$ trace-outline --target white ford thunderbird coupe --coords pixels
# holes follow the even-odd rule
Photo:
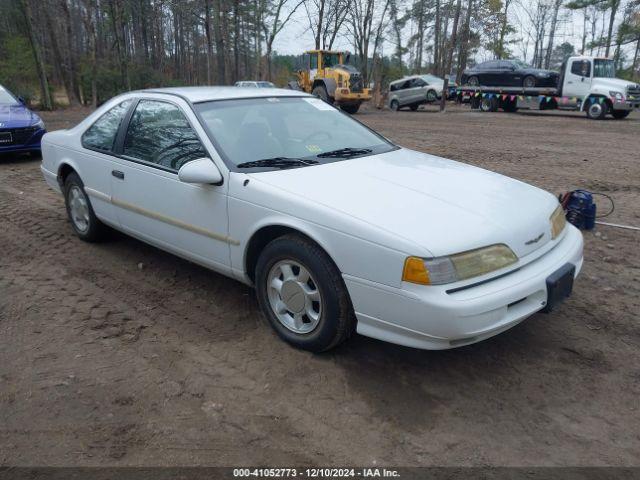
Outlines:
[[[72,129],[47,133],[42,141],[42,172],[49,185],[64,195],[71,225],[80,239],[95,242],[104,233],[105,225],[255,287],[260,306],[275,331],[294,346],[319,352],[340,344],[354,332],[402,345],[428,349],[444,349],[474,343],[502,332],[541,310],[549,310],[570,294],[583,260],[583,235],[566,221],[556,197],[533,186],[475,167],[402,148],[315,97],[291,90],[196,87],[139,91],[115,97]]]

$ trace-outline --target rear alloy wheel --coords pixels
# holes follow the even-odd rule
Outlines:
[[[628,117],[631,112],[630,110],[612,110],[611,113],[614,119],[624,119],[624,118]]]
[[[473,76],[469,78],[467,82],[469,86],[479,86],[480,83],[478,78],[477,76]]]
[[[537,81],[536,83],[536,78],[533,76],[526,76],[523,80],[523,87],[526,88],[535,88]]]
[[[296,347],[315,352],[325,351],[336,346],[346,340],[355,329],[355,317],[347,291],[339,271],[324,251],[314,243],[300,236],[294,235],[287,235],[271,241],[262,252],[257,262],[255,280],[257,297],[261,308],[271,325],[281,338]]]
[[[83,183],[78,175],[74,172],[68,175],[64,184],[65,199],[67,212],[72,226],[77,236],[81,239],[90,242],[94,242],[100,240],[104,235],[106,228],[95,215],[89,199],[85,192]]]
[[[498,102],[497,98],[493,97],[489,98],[482,98],[481,102],[480,103],[480,110],[484,112],[496,112],[498,109]]]
[[[390,105],[390,109],[394,111],[398,111],[400,107],[398,101],[394,99],[394,100],[391,101]]]
[[[596,120],[601,120],[605,119],[608,109],[608,105],[606,101],[600,102],[598,98],[594,98],[587,100],[588,104],[586,107],[586,114],[589,119]]]

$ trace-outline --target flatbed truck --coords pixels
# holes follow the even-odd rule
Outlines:
[[[634,110],[640,109],[640,84],[615,78],[614,60],[587,56],[569,57],[563,64],[557,88],[537,88],[489,86],[462,86],[457,89],[458,101],[469,100],[471,108],[491,112],[502,110],[508,112],[515,112],[520,108],[537,108],[541,110],[563,109],[564,110],[584,111],[589,119],[603,120],[609,113],[614,119],[624,119]]]

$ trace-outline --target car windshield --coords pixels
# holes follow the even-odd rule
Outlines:
[[[594,77],[605,78],[615,78],[616,74],[614,60],[596,59],[594,61]]]
[[[0,87],[0,105],[13,105],[17,103],[17,100],[7,91],[4,88]]]
[[[333,107],[314,97],[264,97],[266,98],[238,99],[199,103],[195,106],[212,141],[231,167],[268,169],[288,167],[301,167],[387,152],[396,148],[393,144]]]
[[[273,83],[265,81],[260,81],[256,83],[259,88],[275,88],[275,86]]]

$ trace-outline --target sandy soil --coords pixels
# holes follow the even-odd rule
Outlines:
[[[640,325],[640,233],[605,227],[586,233],[586,262],[572,297],[551,315],[539,314],[500,336],[470,347],[440,353],[408,349],[356,336],[347,345],[322,356],[294,350],[276,338],[260,315],[251,289],[117,233],[106,243],[91,246],[74,238],[65,216],[62,198],[48,189],[40,175],[38,158],[2,157],[0,167],[0,465],[374,465],[637,465],[640,457]],[[443,116],[432,107],[416,112],[363,111],[357,118],[402,145],[498,171],[557,193],[580,187],[613,195],[617,208],[610,221],[640,226],[640,114],[623,121],[591,122],[581,115],[556,113],[482,114],[454,106]],[[88,113],[84,110],[71,110],[43,115],[50,129],[66,127]]]

